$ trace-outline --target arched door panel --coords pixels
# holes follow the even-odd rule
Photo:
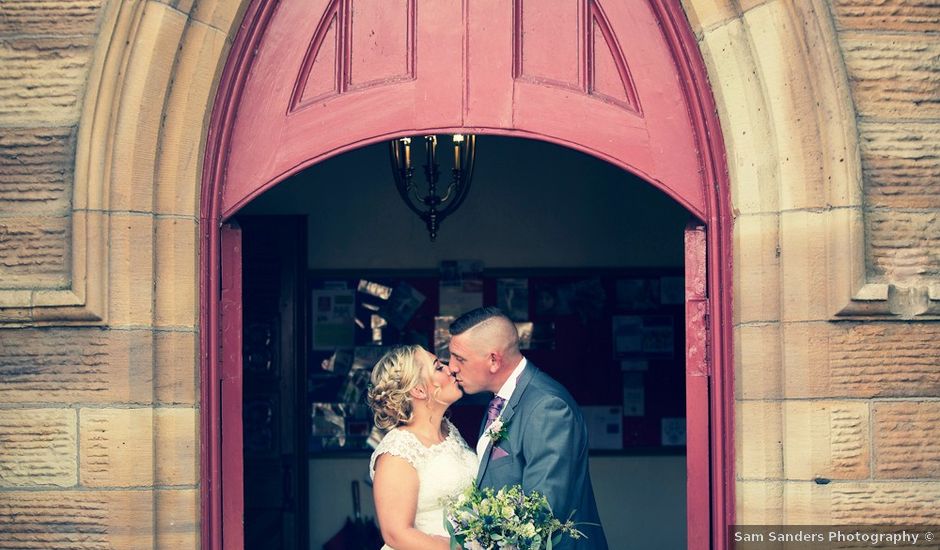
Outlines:
[[[355,143],[363,144],[380,136],[402,135],[430,129],[467,128],[483,133],[515,133],[568,144],[637,173],[675,198],[699,218],[707,217],[700,156],[693,122],[670,45],[661,31],[655,10],[645,2],[601,2],[597,0],[494,0],[451,2],[336,0],[313,2],[294,0],[278,4],[255,55],[237,109],[239,121],[232,133],[221,206],[224,217],[231,214],[259,191],[310,164],[330,156]]]

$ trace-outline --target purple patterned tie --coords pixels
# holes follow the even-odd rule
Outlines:
[[[483,432],[485,433],[492,423],[498,418],[506,400],[503,397],[495,396],[490,402],[487,411],[487,417]]]

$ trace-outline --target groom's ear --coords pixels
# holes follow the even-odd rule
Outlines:
[[[502,361],[502,357],[500,353],[496,352],[492,352],[488,355],[487,360],[489,364],[489,370],[491,374],[495,374],[499,369]]]

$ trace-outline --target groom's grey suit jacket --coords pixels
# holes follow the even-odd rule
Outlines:
[[[477,485],[497,489],[509,485],[521,484],[525,492],[538,491],[546,496],[556,517],[564,520],[575,510],[574,520],[578,522],[591,522],[597,526],[578,526],[588,536],[577,541],[565,537],[556,550],[607,550],[608,546],[599,518],[588,468],[588,439],[586,427],[580,409],[568,391],[559,383],[529,363],[518,378],[515,390],[500,415],[509,436],[495,444],[504,452],[494,451],[492,443],[484,452],[477,476]]]

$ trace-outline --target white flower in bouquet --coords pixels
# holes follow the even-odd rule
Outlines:
[[[471,486],[458,495],[443,502],[445,509],[444,524],[451,536],[451,549],[486,550],[551,550],[565,536],[577,539],[584,537],[583,533],[577,529],[577,524],[570,519],[574,512],[563,522],[554,516],[546,498],[537,492],[525,494],[519,484],[496,491],[490,488],[478,488]]]

